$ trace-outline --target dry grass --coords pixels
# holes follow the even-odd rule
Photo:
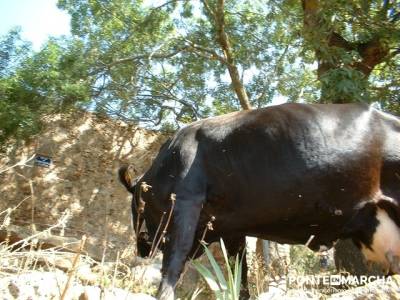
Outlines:
[[[73,253],[65,248],[71,244],[68,244],[43,249],[42,245],[41,237],[48,236],[51,232],[66,226],[68,220],[69,214],[66,212],[57,223],[42,231],[36,233],[12,243],[7,237],[0,244],[0,279],[12,275],[18,275],[35,271],[44,272],[56,272],[63,271],[68,277],[67,283],[59,288],[60,299],[64,299],[72,281],[85,285],[99,286],[103,290],[110,288],[119,288],[135,293],[140,292],[148,294],[155,294],[157,287],[144,281],[145,266],[152,263],[158,257],[151,261],[147,260],[143,260],[139,263],[143,268],[143,273],[133,272],[131,268],[119,260],[119,254],[115,262],[95,261],[89,256],[85,254],[84,245],[85,237],[80,241],[79,252]],[[0,229],[4,231],[11,225],[12,213],[18,207],[14,207],[6,210],[0,213]],[[85,269],[87,274],[82,274],[81,269]]]

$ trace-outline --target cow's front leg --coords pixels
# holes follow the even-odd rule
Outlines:
[[[201,201],[194,201],[179,197],[178,193],[175,207],[171,229],[169,235],[170,238],[166,245],[164,252],[162,271],[162,280],[158,291],[157,298],[164,300],[174,300],[174,290],[181,274],[189,253],[192,247],[199,217],[201,209]]]

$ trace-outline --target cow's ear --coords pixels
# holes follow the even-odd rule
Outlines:
[[[135,182],[134,177],[135,179],[135,171],[132,165],[128,165],[120,168],[118,174],[119,172],[119,178],[122,184],[126,187],[128,191],[131,191],[131,188],[134,186]]]
[[[399,203],[395,200],[391,198],[387,197],[382,197],[377,203],[378,208],[379,208],[385,211],[391,219],[395,222],[398,227],[400,227],[400,207]]]

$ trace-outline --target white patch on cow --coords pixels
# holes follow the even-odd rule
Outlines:
[[[367,260],[376,262],[381,264],[387,268],[389,267],[389,263],[385,256],[387,252],[391,251],[395,255],[400,256],[400,229],[384,210],[378,208],[376,216],[379,222],[374,234],[373,235],[372,245],[371,246],[372,250],[364,245],[363,244],[361,250]]]

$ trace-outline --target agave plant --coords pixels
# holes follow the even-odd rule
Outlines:
[[[241,275],[242,271],[241,266],[243,257],[239,260],[238,254],[236,255],[234,264],[232,266],[229,261],[227,253],[226,248],[222,239],[220,241],[221,248],[225,262],[225,266],[227,271],[227,279],[225,276],[223,269],[216,261],[214,257],[204,243],[205,252],[212,267],[212,270],[210,270],[202,264],[196,261],[192,261],[193,265],[205,280],[209,287],[213,292],[217,300],[238,300],[240,292],[241,286]]]

